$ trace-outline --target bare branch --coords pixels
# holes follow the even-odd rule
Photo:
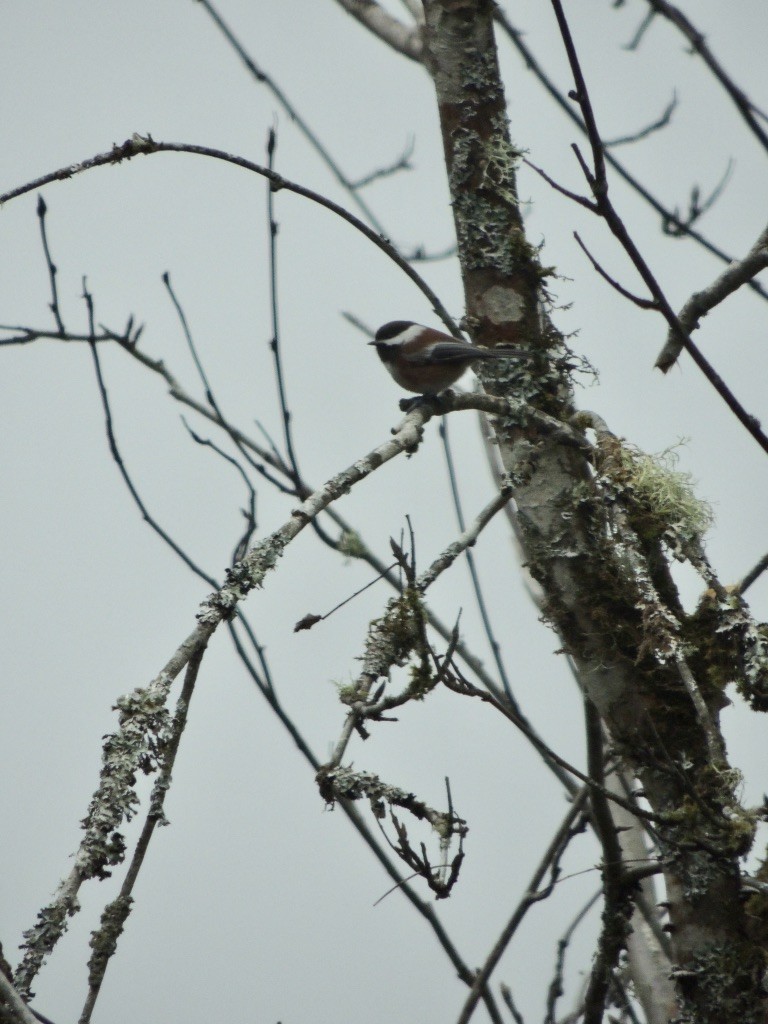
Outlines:
[[[738,585],[736,589],[739,594],[743,594],[768,568],[768,554],[767,552],[743,578]]]
[[[415,143],[415,139],[411,137],[403,151],[399,157],[389,165],[376,169],[352,183],[352,188],[356,190],[366,187],[375,181],[391,176],[403,170],[412,170],[412,165],[410,159],[413,154]]]
[[[650,268],[637,247],[609,198],[604,148],[597,126],[589,94],[561,1],[551,0],[576,85],[572,97],[578,102],[583,114],[592,153],[593,167],[589,169],[577,146],[572,146],[595,198],[598,212],[604,219],[635,267],[654,298],[658,308],[682,345],[689,353],[701,371],[739,421],[767,454],[768,452],[768,437],[763,431],[758,420],[746,410],[691,339],[679,321]]]
[[[478,572],[470,545],[465,550],[466,560],[478,609],[499,677],[510,704],[519,712],[520,708],[513,694],[511,685],[502,659],[500,646],[494,632],[489,611],[483,593]],[[451,494],[459,529],[463,532],[466,527],[461,502],[458,479],[451,449],[448,421],[443,419],[439,427],[449,479]],[[501,487],[502,493],[507,492],[507,488]]]
[[[680,234],[690,238],[724,263],[729,264],[734,258],[678,217],[676,213],[667,209],[611,152],[605,152],[606,161],[627,184],[661,217],[663,226],[673,225]],[[522,58],[526,69],[530,70],[565,115],[585,134],[587,130],[584,121],[563,93],[557,88],[525,41],[522,32],[513,26],[502,10],[497,6],[494,16],[496,23],[501,26],[507,38]],[[768,300],[768,292],[758,281],[751,281],[749,287],[764,299]]]
[[[240,59],[256,80],[267,87],[310,145],[318,154],[339,184],[346,190],[363,215],[375,230],[382,234],[386,234],[383,226],[364,199],[357,192],[357,187],[348,177],[314,130],[310,126],[277,83],[253,58],[247,51],[210,0],[198,0],[225,37]]]
[[[383,42],[401,54],[417,62],[421,62],[423,53],[423,40],[419,27],[408,27],[384,10],[376,0],[336,0],[344,9]]]
[[[623,807],[630,813],[648,822],[661,821],[658,816],[644,810],[615,793],[611,792],[561,757],[538,736],[525,720],[516,715],[495,697],[468,683],[459,673],[447,673],[444,683],[451,690],[461,695],[475,697],[492,706],[517,727],[541,755],[545,762],[556,764],[591,789],[597,789],[611,801]]]
[[[739,261],[735,261],[705,289],[692,295],[682,308],[677,318],[683,331],[688,332],[698,329],[701,318],[768,266],[768,226],[763,230],[754,244],[745,257]],[[683,347],[677,332],[670,328],[666,343],[654,364],[665,373],[674,365]]]
[[[42,242],[50,282],[52,297],[49,306],[56,322],[59,334],[63,334],[65,330],[59,306],[57,283],[57,268],[51,257],[48,242],[45,217],[47,212],[47,207],[43,197],[38,196],[37,213],[39,219]]]
[[[634,294],[625,288],[617,281],[609,275],[593,256],[581,238],[578,232],[574,232],[574,237],[577,242],[591,263],[593,267],[617,292],[642,309],[655,309],[657,306],[655,301],[643,298]]]
[[[559,863],[569,843],[584,827],[579,821],[583,816],[587,793],[586,787],[578,793],[534,872],[523,896],[476,976],[476,980],[457,1020],[457,1024],[468,1024],[477,1006],[480,994],[531,906],[550,896],[559,872]],[[544,879],[548,872],[551,876],[549,884],[541,888]]]
[[[592,212],[596,212],[596,206],[592,201],[585,197],[571,191],[562,186],[548,175],[544,170],[532,162],[527,158],[523,158],[523,162],[533,170],[556,191],[572,201],[584,207]]]
[[[457,328],[436,294],[392,244],[343,207],[318,193],[289,180],[264,167],[246,159],[214,148],[189,144],[157,142],[150,137],[135,133],[132,138],[106,152],[46,174],[25,184],[0,195],[0,207],[6,202],[57,180],[64,180],[97,167],[121,162],[139,155],[148,155],[161,152],[176,152],[204,156],[230,163],[268,178],[274,190],[285,189],[310,200],[334,213],[354,227],[390,257],[419,288],[432,304],[432,308],[451,332],[455,333]]]
[[[701,219],[704,214],[715,204],[722,194],[731,175],[734,164],[733,160],[729,159],[724,172],[720,180],[705,199],[701,199],[701,188],[695,184],[691,189],[688,212],[684,219],[678,216],[678,209],[675,207],[675,222],[662,221],[662,229],[664,233],[673,237],[679,237],[685,233],[680,227],[680,223],[689,226]]]
[[[764,148],[768,152],[768,136],[755,115],[760,112],[744,92],[725,71],[710,49],[704,36],[681,11],[667,0],[646,0],[651,10],[671,22],[683,34],[690,44],[692,50],[700,56],[711,72],[730,97],[748,127]]]
[[[673,92],[673,97],[658,119],[634,133],[609,140],[604,140],[604,145],[608,148],[614,148],[622,145],[631,144],[644,139],[667,126],[671,121],[672,115],[678,104],[677,94]]]

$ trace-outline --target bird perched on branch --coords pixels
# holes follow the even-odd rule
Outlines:
[[[518,348],[480,348],[454,338],[440,331],[409,321],[391,321],[379,328],[370,344],[374,345],[381,360],[394,380],[404,389],[422,395],[436,395],[456,382],[472,363],[480,361],[526,358],[528,353]]]

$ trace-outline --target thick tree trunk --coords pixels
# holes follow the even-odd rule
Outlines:
[[[666,881],[678,1021],[700,1024],[756,1024],[765,1020],[764,954],[747,940],[738,861],[752,841],[753,824],[735,799],[738,776],[728,766],[716,719],[723,698],[710,673],[707,652],[713,640],[697,616],[685,617],[661,552],[662,527],[634,513],[631,482],[624,487],[606,470],[612,442],[598,431],[597,460],[591,466],[578,449],[542,432],[523,414],[496,423],[503,461],[513,483],[528,567],[546,592],[546,613],[577,666],[588,694],[606,725],[618,753],[640,780],[652,813]],[[511,367],[500,379],[480,370],[489,391],[524,401],[566,423],[573,413],[561,342],[542,310],[543,271],[525,235],[517,203],[516,152],[510,140],[504,93],[496,57],[492,0],[426,0],[426,59],[436,90],[465,291],[468,327],[476,342],[526,345],[540,352],[542,359]],[[606,865],[607,902],[601,945],[588,996],[587,1019],[599,1020],[632,910],[632,890],[623,871],[608,885],[611,865]]]

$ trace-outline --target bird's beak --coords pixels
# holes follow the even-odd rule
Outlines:
[[[367,343],[369,345],[373,345],[377,344],[376,340],[372,340]]]

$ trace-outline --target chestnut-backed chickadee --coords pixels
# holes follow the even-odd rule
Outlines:
[[[478,348],[434,329],[408,321],[392,321],[379,328],[370,344],[375,346],[379,356],[395,382],[408,391],[425,395],[435,395],[454,384],[474,361],[519,358],[527,355],[523,350],[511,348]]]

